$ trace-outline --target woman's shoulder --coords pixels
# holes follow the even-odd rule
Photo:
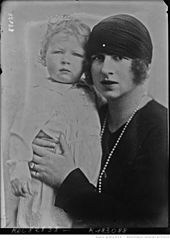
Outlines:
[[[151,113],[157,114],[158,116],[163,114],[167,114],[167,108],[160,103],[153,99],[154,100],[152,100],[148,103],[148,107],[149,111],[152,110]]]
[[[167,121],[167,108],[155,100],[152,100],[149,102],[140,110],[141,116],[148,120],[151,120],[153,122],[158,122],[158,123]]]
[[[168,121],[168,113],[167,108],[158,102],[154,100],[152,100],[146,104],[142,109],[140,109],[136,117],[136,119],[139,127],[140,125],[145,133],[146,132],[154,129],[155,129],[155,131],[161,132],[165,133],[163,132],[167,131]]]

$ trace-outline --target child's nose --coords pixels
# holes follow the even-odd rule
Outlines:
[[[70,64],[70,59],[69,54],[65,53],[62,55],[61,62],[64,64]]]

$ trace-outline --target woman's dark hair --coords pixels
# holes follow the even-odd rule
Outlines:
[[[149,66],[147,61],[142,59],[132,59],[131,70],[134,76],[133,81],[136,84],[140,84],[144,82],[144,81],[148,76],[148,74]]]
[[[150,34],[148,30],[143,23],[133,16],[126,14],[118,14],[104,19],[94,26],[91,33],[88,41],[86,45],[86,60],[90,62],[86,64],[86,71],[87,81],[92,82],[91,77],[90,70],[92,61],[91,60],[91,56],[101,53],[113,56],[117,56],[121,58],[119,59],[125,58],[132,59],[132,64],[131,68],[134,75],[134,83],[139,84],[143,82],[147,77],[148,69],[150,64],[152,60],[152,55],[153,49],[152,42]]]

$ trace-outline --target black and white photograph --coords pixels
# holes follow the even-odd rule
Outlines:
[[[160,0],[146,1],[35,1],[3,1],[1,5],[1,189],[1,231],[10,233],[97,234],[170,234],[169,223],[168,192],[169,188],[168,105],[168,7],[165,2]]]

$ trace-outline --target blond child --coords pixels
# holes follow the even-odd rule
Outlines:
[[[16,119],[11,131],[10,140],[10,159],[8,162],[10,166],[10,177],[12,189],[15,195],[19,198],[16,216],[16,227],[26,228],[27,227],[44,227],[67,228],[72,227],[72,219],[61,209],[54,206],[54,200],[57,194],[51,187],[31,177],[28,164],[32,159],[33,154],[32,147],[32,142],[37,135],[56,143],[56,148],[50,150],[62,153],[60,147],[57,143],[61,133],[63,133],[72,152],[76,166],[83,170],[91,183],[96,185],[100,167],[101,152],[100,141],[100,123],[96,107],[94,92],[84,83],[82,84],[80,79],[82,75],[85,57],[85,47],[90,31],[88,26],[72,16],[66,15],[52,17],[48,23],[47,30],[40,53],[42,63],[47,69],[49,77],[42,79],[39,85],[32,87],[29,100],[26,104],[22,113],[17,115]]]

